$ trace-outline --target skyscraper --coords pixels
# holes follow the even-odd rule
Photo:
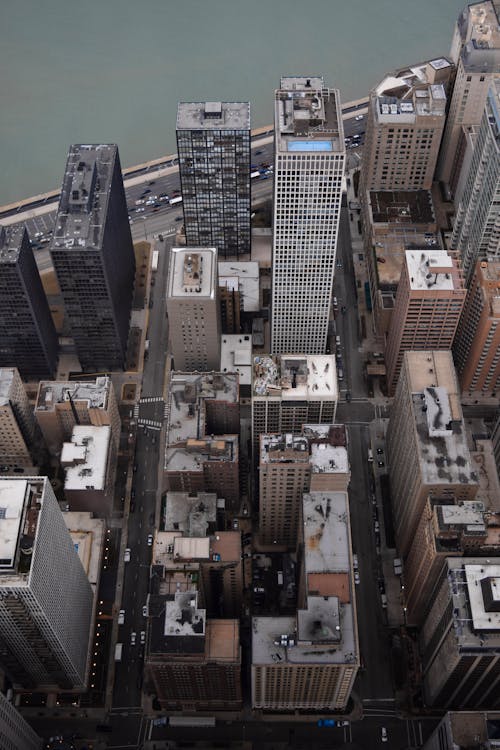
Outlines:
[[[0,692],[0,750],[41,750],[42,746],[42,740],[35,732],[10,701]]]
[[[325,352],[330,312],[341,204],[345,149],[339,94],[337,90],[325,88],[322,77],[284,77],[275,96],[275,144],[274,213],[272,275],[272,310],[271,349],[273,353],[319,354]]]
[[[464,127],[479,125],[483,113],[490,82],[494,74],[500,72],[500,27],[495,4],[488,0],[467,5],[459,16],[456,25],[450,53],[450,58],[457,67],[456,77],[441,148],[437,172],[437,178],[451,185],[452,189],[457,184],[461,167],[461,160],[457,158],[464,132]]]
[[[500,260],[500,76],[492,79],[478,131],[469,137],[473,143],[471,159],[462,184],[463,188],[457,196],[458,206],[454,222],[451,244],[451,248],[457,252],[462,261],[464,273],[468,282],[471,277],[477,260]]]
[[[167,301],[171,347],[175,369],[181,371],[217,371],[220,366],[220,310],[218,302],[217,253],[216,248],[172,248],[170,252],[170,262]]]
[[[455,362],[462,391],[480,392],[484,395],[494,396],[500,386],[500,262],[492,262],[478,261],[476,265],[467,294],[462,314],[455,338],[453,350]]]
[[[83,371],[123,369],[126,364],[126,355],[135,273],[135,260],[117,145],[72,145],[69,150],[54,233],[50,251],[64,302],[66,319],[75,344]]]
[[[26,391],[16,368],[1,368],[0,373],[0,455],[2,464],[9,466],[32,467],[34,460],[30,450],[34,448],[35,426],[33,410],[28,398]]]
[[[30,689],[84,689],[86,682],[90,629],[93,607],[93,592],[74,546],[48,479],[44,477],[14,478],[0,479],[0,659],[0,665],[14,685]]]
[[[450,351],[405,352],[387,433],[387,448],[396,541],[400,555],[407,556],[428,497],[458,501],[474,500],[478,487],[477,475],[468,448],[457,380]]]
[[[388,388],[391,395],[395,391],[405,351],[451,349],[456,330],[460,317],[466,293],[457,262],[445,251],[428,249],[407,251],[397,292],[394,312],[392,316],[387,342],[386,359]]]
[[[183,204],[186,244],[191,247],[216,247],[220,257],[237,257],[250,252],[250,106],[248,102],[181,102],[178,106],[176,131]]]
[[[19,226],[5,228],[0,225],[0,367],[17,367],[23,379],[32,380],[55,376],[57,367],[58,353],[58,341],[56,332],[26,229]]]
[[[438,58],[421,65],[397,71],[385,77],[370,94],[362,171],[364,190],[415,190],[431,188],[442,135],[446,118],[446,85],[454,66],[445,58]]]

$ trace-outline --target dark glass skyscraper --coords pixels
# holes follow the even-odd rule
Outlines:
[[[66,318],[83,371],[123,369],[126,363],[126,353],[134,286],[135,260],[117,145],[101,145],[72,145],[69,150],[56,224],[50,251],[64,301]]]
[[[26,229],[18,225],[6,228],[0,226],[0,366],[16,367],[24,380],[35,380],[55,376],[57,367],[58,353],[58,339]]]
[[[208,102],[182,102],[178,104],[177,123],[177,141],[187,247],[217,247],[219,257],[236,257],[250,252],[251,231],[250,226],[250,103]]]

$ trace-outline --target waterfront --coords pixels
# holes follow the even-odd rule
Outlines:
[[[231,0],[186,0],[182,3],[148,0],[140,5],[129,0],[93,0],[77,5],[48,0],[42,4],[29,0],[6,0],[3,4],[0,57],[3,73],[0,88],[2,95],[0,205],[59,187],[70,142],[118,142],[123,167],[175,151],[175,119],[178,100],[235,99],[252,101],[252,127],[272,122],[272,95],[282,73],[322,72],[328,85],[339,87],[343,101],[363,96],[386,70],[449,52],[454,23],[463,4],[457,0],[442,0],[438,5],[428,0],[382,0],[376,4],[361,0],[341,4],[330,0],[310,0],[308,4],[294,0],[255,1]]]

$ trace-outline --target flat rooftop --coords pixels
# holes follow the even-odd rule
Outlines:
[[[493,3],[488,0],[485,2],[473,3],[466,6],[458,18],[458,25],[464,45],[462,52],[462,59],[466,70],[473,72],[497,72],[499,61],[497,53],[500,48],[500,31],[498,18]]]
[[[414,291],[438,291],[463,289],[463,285],[452,258],[445,250],[430,250],[406,251],[405,255],[410,287]]]
[[[69,149],[53,237],[50,246],[51,250],[66,249],[64,250],[98,249],[102,247],[103,237],[113,174],[119,148],[114,144],[88,145],[73,144]]]
[[[84,381],[80,382],[76,381],[65,382],[59,381],[41,381],[38,390],[35,410],[40,411],[53,411],[57,404],[73,401],[74,402],[85,402],[88,408],[104,409],[108,408],[109,392],[112,386],[110,377],[104,376],[99,376],[94,382],[90,381]]]
[[[260,463],[309,463],[309,444],[306,438],[291,433],[283,434],[260,435]]]
[[[98,585],[104,544],[106,526],[104,519],[93,517],[93,513],[68,511],[63,513],[63,518],[83,567],[91,584],[94,588]]]
[[[108,426],[74,425],[72,432],[71,442],[63,443],[60,461],[65,470],[65,479],[64,486],[65,490],[90,490],[103,491],[106,486],[106,469],[112,429]]]
[[[472,648],[475,652],[493,650],[497,651],[500,645],[500,564],[498,560],[484,557],[471,557],[467,558],[447,558],[448,572],[448,579],[453,607],[454,632],[457,644],[463,651]]]
[[[335,89],[325,88],[322,77],[282,77],[281,88],[275,92],[275,132],[277,152],[291,152],[308,153],[312,152],[331,153],[344,153],[345,149],[339,92]]]
[[[240,262],[232,261],[219,261],[218,266],[219,286],[235,291],[239,290],[244,312],[256,312],[260,310],[259,269],[259,263],[254,261]]]
[[[220,368],[222,372],[237,372],[239,376],[239,382],[240,386],[246,385],[251,387],[252,371],[252,344],[251,335],[243,334],[223,334],[221,337],[221,357]]]
[[[176,129],[178,130],[250,130],[250,102],[218,102],[182,102],[178,103]]]
[[[461,404],[461,395],[451,350],[425,350],[423,351],[406,351],[403,356],[408,362],[407,372],[409,376],[409,388],[412,393],[422,393],[427,387],[442,387],[446,389],[453,420],[463,421],[463,416]]]
[[[20,541],[19,537],[24,517],[24,510],[28,485],[28,481],[5,478],[0,480],[0,573],[6,570],[12,571],[14,567],[18,548]]]
[[[427,224],[420,229],[414,226],[392,225],[384,232],[383,225],[373,227],[372,238],[372,243],[375,247],[379,285],[383,289],[389,287],[395,291],[400,279],[402,269],[406,259],[406,251],[410,250],[421,251],[426,251],[431,248],[442,249],[440,235],[436,232],[423,230],[429,229]]]
[[[253,358],[253,396],[277,397],[286,400],[299,400],[315,401],[325,399],[335,401],[338,397],[335,355],[260,355]]]
[[[369,195],[373,223],[382,223],[392,225],[427,225],[435,223],[435,217],[431,193],[427,190],[413,190],[411,191],[370,191]]]
[[[25,234],[27,231],[24,225],[18,225],[20,224],[5,227],[0,224],[0,263],[8,264],[9,263],[15,264],[18,259]]]
[[[217,283],[217,250],[213,248],[194,248],[172,247],[170,257],[168,292],[169,298],[188,298],[194,301],[203,298],[215,300]]]
[[[217,498],[215,493],[200,492],[193,496],[186,492],[174,492],[168,491],[166,496],[164,526],[166,530],[178,530],[186,535],[199,537],[207,535],[211,526],[216,524]]]
[[[485,515],[486,511],[484,503],[475,501],[465,501],[458,504],[435,504],[434,511],[439,529],[443,531],[463,531],[486,535],[486,519]]]

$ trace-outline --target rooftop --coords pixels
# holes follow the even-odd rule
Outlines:
[[[461,55],[465,70],[471,72],[498,72],[500,60],[498,53],[500,49],[500,31],[498,18],[493,3],[489,0],[483,2],[468,4],[460,15],[457,23],[463,46]]]
[[[259,266],[258,262],[252,261],[245,262],[227,261],[219,261],[218,265],[219,281],[219,286],[234,290],[235,291],[239,290],[241,300],[243,304],[242,308],[244,312],[256,312],[260,310],[259,293]]]
[[[103,491],[106,486],[106,470],[111,433],[111,428],[107,426],[75,425],[73,429],[71,442],[63,443],[60,461],[66,472],[64,486],[65,490],[90,490]]]
[[[414,291],[420,290],[427,291],[462,289],[463,284],[450,255],[444,250],[426,249],[428,250],[409,251],[405,253],[410,288]]]
[[[239,382],[240,386],[246,385],[251,386],[252,366],[252,346],[251,335],[241,334],[223,334],[221,337],[221,359],[220,368],[222,372],[237,372],[239,376]]]
[[[0,479],[0,586],[28,586],[28,578],[33,558],[36,553],[36,542],[39,514],[47,490],[51,491],[49,480],[45,477],[25,477],[21,478],[8,477]]]
[[[370,191],[370,201],[373,223],[385,223],[391,225],[427,225],[435,223],[434,210],[430,191],[424,190],[412,190],[408,191]]]
[[[448,572],[448,579],[453,606],[453,614],[454,632],[458,647],[466,651],[471,648],[476,652],[480,649],[488,650],[493,649],[497,650],[500,646],[500,560],[481,557],[471,557],[467,558],[447,558]]]
[[[196,495],[191,495],[186,492],[167,492],[165,507],[165,519],[164,524],[166,530],[177,530],[188,536],[202,537],[207,535],[211,526],[215,526],[217,505],[217,497],[215,493],[200,492]]]
[[[282,77],[281,87],[275,94],[275,118],[276,150],[283,152],[344,152],[345,148],[342,121],[340,113],[340,99],[338,90],[325,88],[322,77]]]
[[[206,298],[215,299],[216,295],[217,275],[217,250],[213,248],[194,248],[174,247],[171,249],[168,288],[168,297],[173,298]]]
[[[76,551],[79,557],[90,583],[95,587],[99,583],[100,567],[103,551],[106,527],[104,518],[94,518],[93,513],[85,512],[64,512],[63,517],[73,542]]]
[[[80,382],[76,381],[67,382],[55,381],[41,381],[39,385],[35,410],[40,411],[53,411],[57,403],[71,402],[86,402],[88,408],[93,408],[106,409],[108,405],[109,393],[111,386],[111,379],[106,376],[101,376],[96,378],[95,382],[89,381],[84,381]]]
[[[102,245],[104,229],[113,173],[119,149],[113,144],[91,145],[75,144],[70,147],[61,192],[60,200],[52,242],[50,246],[51,250],[66,249],[100,249]]]
[[[338,397],[335,355],[261,355],[254,357],[253,374],[253,392],[255,396],[277,397],[286,400],[300,400],[315,401],[325,399],[335,401]]]
[[[250,102],[179,102],[177,112],[177,130],[216,130],[220,129],[227,130],[250,130]]]
[[[16,263],[27,231],[24,225],[19,224],[6,227],[0,225],[0,263]]]
[[[414,123],[417,117],[434,116],[445,117],[446,95],[445,89],[441,81],[447,81],[453,70],[453,64],[445,58],[440,58],[406,68],[386,76],[377,86],[374,90],[376,116],[379,123]]]

